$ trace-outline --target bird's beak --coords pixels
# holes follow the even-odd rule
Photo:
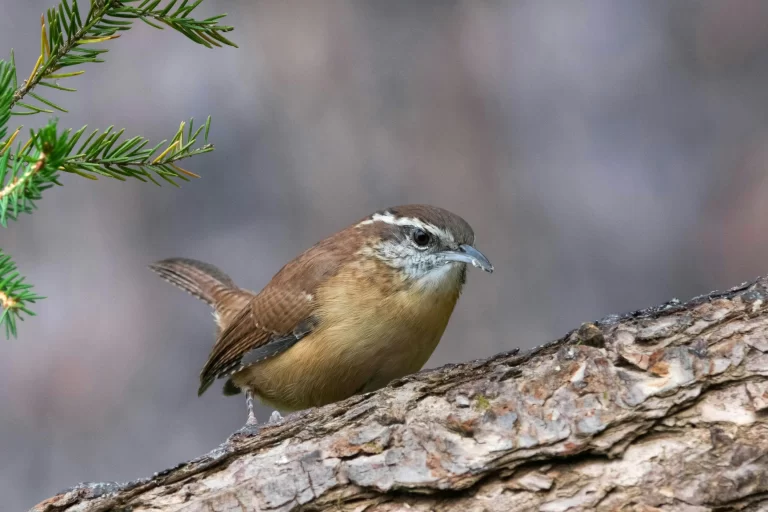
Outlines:
[[[479,251],[470,245],[463,244],[456,250],[446,251],[439,253],[445,261],[453,261],[466,263],[470,264],[487,272],[492,273],[494,268],[490,261]]]

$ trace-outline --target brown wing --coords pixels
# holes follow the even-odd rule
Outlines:
[[[200,375],[201,383],[198,394],[202,394],[212,383],[215,379],[230,375],[241,368],[276,355],[287,349],[311,331],[314,306],[309,295],[271,288],[254,297],[232,320],[221,332],[205,366]]]
[[[217,378],[228,376],[246,366],[277,355],[290,347],[311,332],[316,327],[314,293],[318,285],[337,270],[354,252],[348,250],[349,237],[341,237],[340,233],[314,246],[281,269],[267,286],[244,306],[223,329],[200,375],[201,384],[198,393],[202,394]]]

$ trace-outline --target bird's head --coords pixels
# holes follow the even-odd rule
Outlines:
[[[376,257],[389,267],[398,270],[405,281],[423,288],[441,288],[445,286],[464,284],[467,263],[490,273],[495,269],[488,259],[474,247],[474,233],[471,227],[463,218],[444,209],[426,205],[406,205],[386,209],[372,214],[357,224],[356,228],[363,231],[365,242],[362,250],[366,255]]]

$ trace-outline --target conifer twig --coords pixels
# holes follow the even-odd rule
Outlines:
[[[42,298],[31,291],[31,285],[24,283],[24,279],[18,272],[15,264],[10,257],[0,250],[0,310],[0,325],[5,327],[6,337],[17,336],[17,321],[23,320],[22,313],[32,316],[35,314],[26,307]]]
[[[94,180],[103,175],[123,181],[129,178],[160,184],[160,179],[177,186],[177,181],[200,177],[179,166],[178,161],[212,151],[214,146],[208,143],[210,119],[195,129],[193,121],[182,122],[172,138],[149,147],[149,140],[140,136],[123,139],[124,129],[94,130],[85,136],[86,125],[74,132],[68,129],[59,132],[57,119],[51,119],[42,129],[30,131],[28,140],[23,144],[16,142],[22,128],[18,126],[6,139],[10,115],[33,115],[42,113],[67,112],[65,108],[40,94],[36,86],[72,92],[76,89],[60,85],[60,80],[81,75],[85,71],[65,69],[88,63],[102,62],[107,49],[92,49],[88,46],[113,40],[132,27],[135,20],[140,20],[156,28],[169,27],[204,47],[237,46],[224,36],[232,27],[218,24],[225,14],[203,19],[192,18],[192,13],[204,0],[109,0],[90,0],[88,12],[82,17],[76,0],[61,0],[57,6],[48,10],[41,18],[39,55],[27,79],[19,85],[13,50],[10,61],[0,60],[0,227],[34,209],[44,190],[60,184],[58,180],[61,171]],[[27,306],[42,298],[32,292],[10,257],[0,249],[0,326],[5,326],[6,336],[17,336],[17,320],[23,320],[22,314],[33,315]],[[28,97],[36,100],[37,104],[30,103]]]
[[[200,20],[191,17],[191,13],[199,6],[202,0],[196,0],[190,6],[188,0],[183,0],[176,9],[172,10],[178,0],[170,0],[165,7],[160,7],[161,0],[91,0],[91,7],[83,22],[76,0],[62,0],[57,8],[48,9],[47,16],[41,17],[41,51],[29,77],[14,91],[11,107],[22,106],[28,110],[14,113],[19,116],[40,113],[52,113],[50,109],[20,102],[28,94],[47,106],[60,111],[67,112],[62,107],[38,95],[31,92],[38,84],[66,91],[76,91],[59,85],[56,80],[79,75],[85,71],[56,73],[63,68],[104,61],[99,57],[108,51],[104,49],[84,49],[84,45],[101,43],[121,37],[119,32],[129,30],[136,19],[141,20],[156,28],[163,29],[148,20],[153,19],[181,33],[191,40],[209,48],[222,45],[237,46],[221,34],[234,30],[231,26],[220,25],[218,21],[227,15],[220,15]]]

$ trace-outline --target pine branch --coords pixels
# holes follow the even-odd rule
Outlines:
[[[208,48],[226,45],[237,47],[222,34],[231,31],[233,27],[218,24],[225,14],[201,20],[190,16],[203,0],[196,0],[191,4],[184,0],[173,10],[179,0],[170,0],[163,7],[160,0],[91,0],[89,11],[83,20],[76,0],[62,0],[58,7],[50,9],[41,19],[41,48],[40,55],[28,79],[14,91],[11,107],[21,106],[27,109],[13,115],[28,115],[54,112],[48,108],[20,102],[28,95],[54,110],[66,112],[64,108],[31,91],[38,85],[72,92],[76,90],[58,85],[57,80],[79,75],[85,71],[58,73],[61,69],[88,63],[104,62],[101,56],[107,49],[85,49],[84,45],[101,43],[120,37],[119,32],[130,30],[135,20],[141,20],[156,28],[162,29],[161,23],[181,33],[191,40]]]
[[[129,177],[160,185],[155,176],[160,178],[175,186],[177,179],[186,181],[200,177],[176,164],[181,160],[212,151],[214,146],[207,143],[210,121],[210,116],[203,125],[194,130],[194,119],[187,123],[183,122],[165,150],[154,156],[168,141],[164,140],[150,148],[144,149],[150,141],[138,135],[117,144],[125,130],[114,131],[112,126],[99,134],[99,130],[94,130],[75,153],[75,147],[85,133],[85,126],[73,133],[66,129],[60,136],[56,136],[56,122],[52,122],[44,129],[31,133],[30,139],[35,144],[12,155],[7,152],[0,156],[0,225],[7,226],[7,219],[16,220],[19,213],[31,213],[44,190],[59,184],[58,171],[73,173],[94,180],[100,175],[124,181]],[[202,147],[194,147],[201,133],[204,140]]]
[[[144,0],[91,0],[87,15],[82,17],[76,0],[61,0],[60,4],[41,17],[40,54],[28,78],[19,86],[13,51],[9,62],[0,60],[0,225],[6,226],[9,219],[14,221],[22,213],[31,213],[45,190],[59,184],[59,172],[67,172],[95,180],[100,175],[122,180],[129,178],[160,184],[158,178],[174,185],[199,176],[180,167],[178,161],[212,151],[214,146],[208,143],[210,117],[195,131],[193,121],[182,122],[174,137],[148,148],[150,141],[140,136],[122,140],[124,130],[95,130],[84,138],[86,129],[58,131],[55,118],[40,130],[31,131],[26,143],[11,149],[22,127],[17,127],[7,138],[10,115],[30,115],[68,110],[33,91],[38,86],[72,92],[76,90],[59,84],[59,80],[84,74],[83,70],[69,71],[64,69],[82,64],[99,62],[106,49],[86,49],[86,45],[105,42],[120,37],[119,32],[130,30],[135,20],[141,20],[156,28],[170,27],[195,42],[209,48],[224,45],[237,46],[222,35],[233,28],[218,24],[225,14],[201,20],[190,16],[203,0]],[[21,313],[32,315],[26,306],[42,298],[32,293],[10,258],[0,251],[0,326],[5,326],[7,337],[16,336],[16,321],[22,318]],[[27,96],[36,100],[38,104],[28,103]],[[204,143],[196,145],[202,135]]]
[[[76,154],[67,157],[61,167],[62,171],[74,173],[90,179],[97,179],[95,175],[102,175],[123,181],[128,177],[161,185],[155,178],[156,176],[176,186],[175,179],[188,180],[199,176],[178,166],[175,162],[212,151],[214,146],[208,143],[208,136],[210,121],[210,116],[204,124],[193,131],[194,121],[190,120],[185,136],[185,127],[187,123],[183,122],[165,150],[154,156],[168,141],[163,141],[150,148],[145,148],[149,143],[148,139],[138,136],[117,143],[125,130],[114,131],[112,126],[98,135],[98,129],[89,135]],[[77,143],[87,128],[83,127],[72,135],[72,143]],[[204,141],[202,147],[194,147],[202,132]]]
[[[183,34],[191,40],[208,48],[219,47],[223,44],[237,48],[237,45],[224,37],[222,33],[232,31],[233,27],[220,25],[218,21],[224,18],[226,14],[218,15],[202,20],[191,18],[190,14],[199,6],[202,0],[197,0],[188,6],[189,0],[183,0],[173,12],[171,12],[178,0],[172,0],[163,8],[158,8],[161,0],[144,0],[138,8],[125,5],[122,9],[113,11],[110,16],[127,18],[140,19],[154,28],[162,29],[162,27],[149,21],[151,18]],[[125,4],[137,2],[139,0],[131,0],[122,2]]]
[[[30,144],[16,152],[12,163],[9,152],[5,152],[0,158],[0,225],[6,227],[8,219],[15,220],[20,213],[30,213],[35,207],[35,201],[40,199],[43,191],[55,185],[61,185],[58,181],[58,172],[74,144],[67,138],[68,131],[61,136],[57,136],[56,120],[51,120],[43,129],[30,132]]]
[[[14,89],[15,67],[10,63],[0,59],[0,140],[4,138],[7,132],[7,124],[10,119],[11,112],[11,107],[14,95]],[[1,150],[6,144],[0,146]]]
[[[0,325],[5,327],[6,337],[17,337],[17,320],[23,320],[22,313],[31,316],[36,315],[26,306],[43,298],[32,292],[31,285],[24,283],[24,279],[18,272],[15,263],[0,248],[0,310]]]

